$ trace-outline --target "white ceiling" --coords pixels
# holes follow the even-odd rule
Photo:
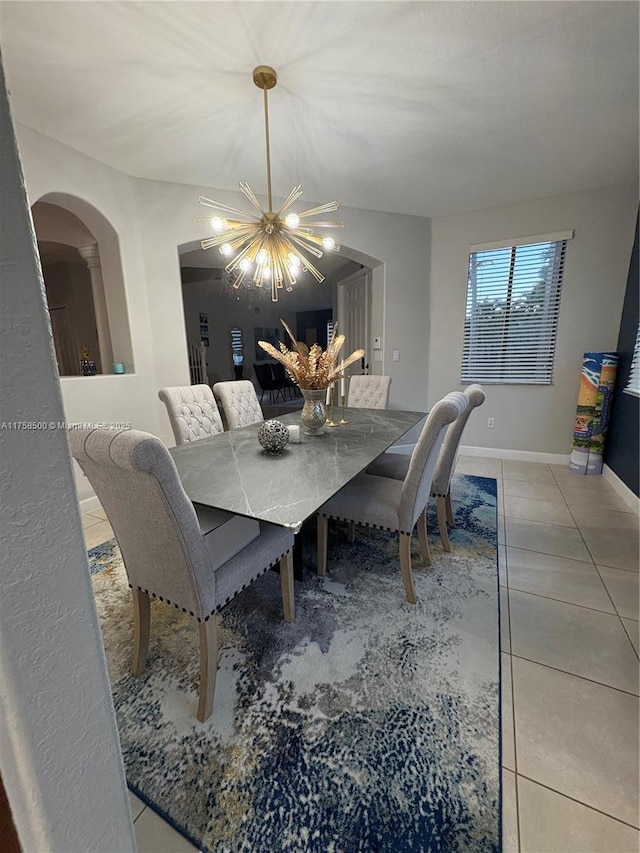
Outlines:
[[[1,2],[0,39],[15,119],[128,174],[207,187],[236,188],[238,180],[247,180],[260,195],[266,191],[262,96],[251,80],[253,66],[266,62],[277,69],[280,83],[270,94],[273,193],[283,197],[296,182],[304,186],[305,199],[408,214],[436,216],[553,194],[634,181],[638,178],[638,4],[634,2],[370,2],[169,2]]]

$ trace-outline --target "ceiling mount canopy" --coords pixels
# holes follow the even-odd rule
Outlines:
[[[333,237],[315,235],[313,228],[343,228],[344,222],[310,220],[317,216],[337,210],[338,204],[334,201],[298,213],[286,212],[303,193],[301,185],[294,187],[278,210],[274,212],[272,195],[268,103],[268,91],[276,86],[277,74],[271,66],[260,65],[255,68],[252,75],[255,85],[264,92],[264,105],[267,179],[267,210],[263,209],[256,196],[246,182],[239,182],[240,189],[253,206],[256,212],[246,213],[226,205],[201,196],[199,204],[216,209],[217,215],[197,214],[194,220],[210,224],[216,236],[200,241],[203,249],[218,247],[223,256],[230,258],[225,271],[236,274],[232,286],[238,289],[249,275],[256,286],[271,285],[271,299],[278,302],[278,292],[282,287],[291,292],[301,271],[309,271],[320,284],[325,278],[308,257],[321,258],[324,251],[338,251],[340,246]]]

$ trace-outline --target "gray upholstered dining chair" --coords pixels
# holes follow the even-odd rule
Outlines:
[[[72,453],[91,483],[113,528],[122,556],[133,598],[134,624],[134,648],[132,674],[139,675],[144,669],[148,649],[150,625],[150,599],[155,598],[184,611],[198,622],[200,637],[200,684],[197,717],[202,723],[211,715],[218,659],[216,613],[257,577],[279,562],[284,614],[286,622],[295,619],[292,551],[294,535],[285,528],[214,510],[196,511],[183,489],[174,463],[166,447],[158,438],[141,431],[90,430],[74,429],[69,432]]]
[[[317,519],[318,536],[317,551],[318,575],[325,575],[327,563],[328,519],[333,518],[362,525],[397,531],[399,535],[399,553],[401,573],[407,600],[411,603],[416,603],[411,564],[411,536],[417,521],[421,554],[425,563],[431,566],[431,557],[428,545],[425,508],[429,495],[437,457],[449,426],[468,406],[467,397],[460,392],[451,392],[436,404],[429,414],[412,454],[404,481],[362,473],[355,477],[319,509]]]
[[[247,380],[225,381],[214,384],[213,391],[216,398],[221,402],[227,424],[230,430],[262,421],[264,417],[253,383]]]
[[[388,405],[391,377],[386,375],[352,375],[349,380],[349,389],[347,401],[347,407],[375,409],[386,409]]]
[[[451,502],[450,486],[457,460],[459,447],[463,432],[472,411],[485,401],[485,392],[479,384],[468,385],[464,392],[468,400],[468,406],[449,428],[438,458],[431,487],[431,497],[436,497],[438,529],[444,550],[448,552],[452,551],[448,533],[447,524],[453,528],[455,523]],[[406,477],[410,457],[399,453],[385,452],[366,468],[367,473],[402,480]]]
[[[204,384],[199,385],[166,387],[159,390],[158,397],[166,406],[175,441],[177,445],[183,444],[223,432],[223,425],[213,393],[210,387]]]

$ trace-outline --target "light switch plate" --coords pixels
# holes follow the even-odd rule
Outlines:
[[[382,360],[382,351],[380,350],[374,350],[374,361],[377,362],[381,362]]]
[[[393,360],[394,362],[398,362],[400,359],[400,351],[398,350],[394,350],[393,353]]]
[[[376,350],[380,350],[382,349],[381,338],[379,337],[374,337],[373,342],[373,349]]]

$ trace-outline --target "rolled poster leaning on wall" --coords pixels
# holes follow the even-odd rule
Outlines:
[[[580,383],[576,417],[574,426],[572,451],[570,457],[570,469],[580,474],[601,474],[603,467],[603,454],[618,363],[618,353],[612,352],[584,353]]]

